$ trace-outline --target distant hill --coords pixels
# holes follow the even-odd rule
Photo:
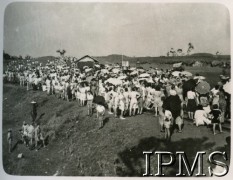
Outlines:
[[[97,56],[95,57],[99,62],[103,64],[106,63],[121,63],[122,59],[128,61],[129,61],[130,64],[135,64],[138,62],[140,62],[140,64],[149,64],[153,63],[160,64],[170,64],[178,62],[183,62],[187,64],[191,64],[197,61],[208,63],[215,60],[224,61],[230,61],[230,55],[218,55],[218,56],[208,53],[196,53],[189,56],[182,56],[168,57],[162,56],[164,57],[131,57],[123,55],[124,56],[115,54],[107,56]]]
[[[113,55],[103,56],[96,56],[95,58],[101,63],[119,63],[123,60],[121,59],[126,60],[131,60],[132,58],[133,57],[129,57],[124,55],[112,54]]]
[[[197,53],[187,56],[177,56],[173,57],[169,56],[169,57],[164,56],[158,57],[148,57],[150,56],[144,57],[130,57],[125,55],[113,54],[106,56],[91,56],[96,59],[102,64],[108,63],[111,64],[121,63],[122,59],[129,62],[131,65],[135,65],[138,61],[141,64],[153,64],[151,63],[160,64],[171,64],[179,62],[183,62],[186,64],[191,64],[195,62],[196,61],[204,62],[209,64],[211,62],[215,60],[227,62],[229,63],[230,59],[231,59],[230,55],[218,55],[218,56],[208,53]],[[46,64],[48,60],[52,61],[56,59],[56,57],[52,56],[45,56],[41,57],[37,57],[30,61],[38,61],[39,63]],[[12,60],[4,59],[4,64]],[[24,61],[26,60],[22,60],[20,61]]]
[[[195,54],[191,54],[190,56],[195,57],[212,57],[215,55],[208,53],[193,53]]]

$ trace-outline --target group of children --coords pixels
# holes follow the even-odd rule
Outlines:
[[[46,148],[45,141],[40,125],[37,123],[35,123],[35,127],[32,123],[31,125],[27,124],[24,120],[22,127],[19,131],[21,137],[20,141],[26,145],[27,147],[32,148],[34,141],[34,144],[36,149],[36,151],[39,146],[39,143],[42,143],[42,146]],[[8,152],[11,153],[13,149],[13,131],[10,127],[10,129],[8,129],[7,137],[8,147]]]

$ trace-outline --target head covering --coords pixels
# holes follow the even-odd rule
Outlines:
[[[34,100],[30,103],[35,104],[36,102]]]

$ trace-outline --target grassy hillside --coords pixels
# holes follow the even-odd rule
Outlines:
[[[129,117],[125,120],[116,119],[111,115],[106,114],[104,126],[102,129],[98,130],[98,123],[95,116],[90,117],[86,116],[86,107],[80,107],[76,101],[70,102],[60,100],[53,96],[47,96],[45,92],[33,91],[26,91],[26,88],[6,84],[3,88],[3,166],[6,173],[14,175],[32,175],[51,176],[55,174],[59,176],[142,176],[145,170],[145,158],[142,151],[186,151],[189,162],[193,162],[195,156],[198,151],[205,151],[207,155],[215,150],[226,151],[228,155],[230,151],[230,146],[226,144],[225,138],[229,136],[230,132],[225,132],[214,136],[210,130],[203,126],[198,128],[189,121],[185,121],[184,129],[183,133],[174,133],[172,136],[172,142],[168,143],[164,142],[164,134],[160,132],[158,118],[154,117],[152,112],[146,112],[142,115]],[[30,103],[33,99],[39,103],[37,123],[39,122],[47,137],[47,148],[42,148],[38,151],[30,150],[18,141],[20,137],[18,131],[21,127],[23,122],[31,123],[30,112]],[[7,152],[7,128],[13,128],[13,139],[14,151],[10,154]],[[163,172],[168,176],[175,176],[178,169],[178,162],[172,166],[163,168]],[[151,173],[155,174],[157,170],[157,161],[156,156],[151,156]],[[204,172],[208,174],[208,162],[204,161]],[[23,153],[24,157],[21,159],[16,158],[19,153]]]
[[[183,63],[191,64],[195,62],[196,61],[204,62],[205,63],[210,63],[215,60],[223,62],[230,62],[230,56],[225,56],[219,55],[221,56],[216,57],[210,54],[207,55],[207,53],[200,53],[198,54],[194,54],[189,56],[171,57],[133,57],[123,56],[123,59],[122,56],[123,55],[112,55],[99,57],[95,57],[96,59],[100,61],[100,63],[121,63],[122,59],[130,62],[132,64],[136,64],[137,60],[138,61],[142,64],[154,64],[152,63],[159,64],[170,64],[178,62],[185,62]]]

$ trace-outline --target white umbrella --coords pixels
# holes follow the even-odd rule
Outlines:
[[[146,73],[142,73],[144,74],[141,74],[138,76],[143,78],[144,77],[150,77],[150,74]]]
[[[226,93],[231,94],[231,82],[227,82],[227,83],[223,85],[223,89]]]
[[[134,71],[129,74],[131,75],[135,75],[139,73],[136,71]]]
[[[137,69],[138,72],[145,72],[145,70],[143,69]]]
[[[206,78],[203,76],[195,76],[193,79],[205,80]]]
[[[179,71],[176,71],[172,72],[173,77],[174,76],[178,76],[177,77],[179,76],[181,72]]]
[[[122,84],[122,81],[119,79],[114,78],[110,78],[107,80],[105,81],[108,82],[114,85],[118,85]]]
[[[150,83],[154,83],[154,81],[152,79],[148,79],[147,82]]]
[[[192,76],[192,73],[191,73],[187,71],[184,71],[180,73],[183,75],[188,76]]]
[[[115,68],[111,70],[113,73],[119,73],[120,71],[120,69]]]
[[[92,68],[89,68],[85,69],[85,72],[89,72],[92,71]]]
[[[120,68],[120,66],[119,65],[115,65],[114,68]]]
[[[136,67],[131,67],[129,70],[134,71],[132,70],[136,70]]]
[[[108,73],[110,72],[106,69],[101,69],[101,72],[104,73]]]
[[[127,78],[127,76],[122,76],[118,77],[118,79],[122,80]]]

